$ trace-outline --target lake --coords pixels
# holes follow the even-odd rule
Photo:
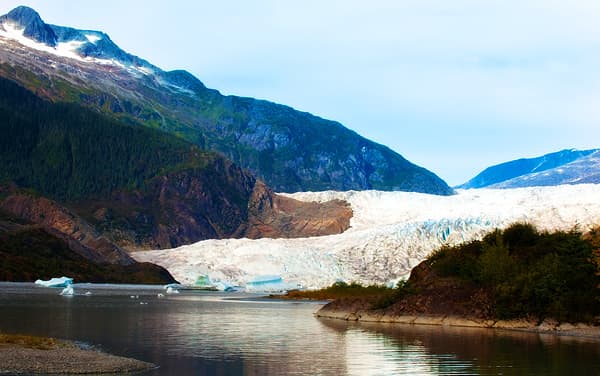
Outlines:
[[[58,296],[60,289],[50,289],[22,283],[0,283],[0,331],[63,338],[82,342],[117,355],[131,357],[157,364],[161,367],[142,375],[564,375],[600,375],[600,343],[573,338],[486,329],[358,323],[350,323],[338,320],[315,319],[312,314],[322,305],[316,303],[273,301],[242,293],[192,292],[157,297],[165,291],[155,286],[130,286],[74,285],[77,295],[73,297]],[[90,291],[92,296],[84,296],[85,291]]]

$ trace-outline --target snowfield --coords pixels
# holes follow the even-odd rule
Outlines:
[[[298,193],[286,195],[302,201],[324,201],[342,198],[350,203],[354,213],[349,230],[342,234],[312,238],[288,239],[242,239],[208,240],[173,249],[136,252],[132,256],[139,261],[156,263],[168,269],[177,280],[185,284],[193,284],[199,274],[207,274],[213,279],[222,280],[241,285],[260,275],[280,275],[284,281],[312,289],[327,286],[338,280],[355,281],[365,284],[393,282],[408,276],[411,269],[436,249],[445,244],[455,244],[480,238],[491,230],[504,227],[518,221],[531,223],[544,230],[569,230],[575,227],[584,231],[600,223],[600,185],[588,184],[510,189],[484,189],[462,190],[453,196],[438,196],[418,193],[367,191]]]

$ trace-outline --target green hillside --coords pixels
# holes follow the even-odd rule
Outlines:
[[[92,197],[109,197],[112,192],[121,189],[139,189],[144,187],[148,179],[171,172],[187,169],[203,170],[217,158],[215,154],[202,151],[196,147],[176,137],[143,127],[128,125],[73,104],[54,104],[40,99],[28,91],[5,79],[0,79],[0,180],[13,181],[19,186],[33,189],[42,195],[61,200],[73,200]]]

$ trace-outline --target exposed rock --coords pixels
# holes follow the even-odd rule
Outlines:
[[[213,169],[201,171],[185,171],[162,176],[152,180],[147,189],[132,191],[121,191],[115,194],[113,199],[99,201],[89,200],[72,203],[70,207],[89,221],[107,237],[121,246],[129,249],[170,248],[206,239],[239,238],[292,238],[338,234],[348,229],[352,211],[346,201],[336,200],[323,203],[303,202],[275,194],[265,185],[234,164],[218,158]],[[217,171],[208,176],[205,171]]]
[[[78,282],[112,283],[163,284],[176,282],[167,270],[161,267],[150,263],[112,264],[105,261],[100,263],[96,261],[98,257],[91,259],[82,256],[82,245],[74,240],[68,241],[65,236],[43,226],[14,216],[8,212],[0,210],[0,280],[9,281],[31,282],[37,279],[49,279],[58,275],[68,275]],[[97,256],[94,249],[84,249],[87,255]]]
[[[321,236],[341,233],[348,229],[353,210],[346,201],[334,200],[322,203],[312,202],[303,202],[287,197],[275,194],[261,182],[257,182],[249,203],[249,217],[247,229],[243,231],[242,235],[248,238],[287,238]]]
[[[65,240],[72,249],[84,257],[97,263],[106,263],[128,265],[136,263],[127,253],[104,237],[98,234],[95,229],[75,214],[53,201],[42,197],[36,197],[31,195],[15,193],[8,196],[0,202],[0,209],[18,217],[40,225],[49,232]]]

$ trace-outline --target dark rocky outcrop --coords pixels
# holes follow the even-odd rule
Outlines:
[[[113,263],[114,255],[102,253],[101,249],[109,242],[101,238],[98,248],[85,239],[88,235],[86,225],[79,223],[85,229],[74,231],[80,236],[74,236],[60,231],[60,227],[47,224],[37,224],[17,217],[0,209],[0,281],[13,281],[32,282],[38,279],[49,279],[53,277],[65,275],[74,278],[75,282],[120,283],[162,284],[176,282],[169,272],[160,266],[148,263],[139,263],[132,260],[125,263]],[[63,230],[69,226],[72,230],[74,225],[69,225],[70,216],[57,208],[55,204],[33,199],[41,205],[53,206],[52,212],[63,219]],[[125,254],[125,259],[130,260]]]
[[[88,224],[76,215],[52,200],[27,194],[16,194],[9,195],[0,202],[0,210],[4,211],[17,218],[40,225],[45,231],[65,241],[71,249],[87,259],[97,263],[104,263],[124,265],[131,265],[135,262],[127,253],[104,237]]]
[[[247,226],[240,234],[248,238],[260,238],[264,237],[273,238],[307,237],[328,235],[341,233],[349,228],[350,220],[353,214],[350,206],[346,201],[336,200],[322,203],[310,202],[303,202],[287,197],[275,194],[262,183],[258,182],[255,186],[249,205],[249,218]]]

